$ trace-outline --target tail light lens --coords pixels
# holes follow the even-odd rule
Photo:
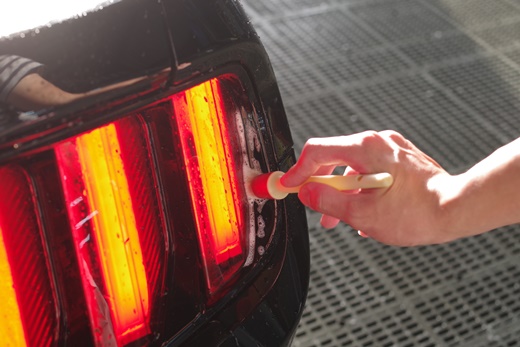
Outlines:
[[[230,280],[244,263],[246,258],[246,234],[244,226],[244,192],[240,191],[241,183],[235,170],[242,164],[238,161],[231,142],[236,137],[231,131],[233,123],[229,123],[224,111],[218,80],[214,79],[175,95],[172,99],[180,136],[192,199],[192,205],[195,213],[200,245],[208,289],[212,295]]]
[[[175,298],[186,294],[204,302],[194,303],[200,307],[210,304],[221,296],[243,268],[253,262],[255,246],[255,221],[261,228],[257,236],[265,245],[265,223],[259,214],[260,208],[246,193],[243,174],[259,167],[251,164],[250,146],[259,149],[245,140],[246,127],[242,122],[243,103],[250,102],[242,96],[239,103],[228,95],[244,93],[241,88],[223,86],[222,80],[237,80],[232,75],[213,79],[164,99],[149,108],[63,141],[28,158],[21,158],[18,165],[10,164],[0,168],[0,289],[3,323],[0,327],[0,336],[9,336],[8,345],[25,346],[54,346],[64,339],[64,331],[75,323],[67,320],[88,316],[89,330],[95,346],[140,346],[156,340],[161,330],[165,294],[172,291]],[[175,239],[178,225],[185,229],[181,233],[193,235],[196,254],[187,255],[197,260],[194,275],[203,278],[204,288],[183,287],[177,293],[172,263],[176,250],[169,246],[183,247]],[[74,266],[68,264],[67,271],[54,271],[62,265],[54,262],[52,247],[47,250],[46,235],[57,235],[68,240],[60,244],[73,245]],[[172,199],[186,201],[191,214],[180,216],[170,208]],[[170,143],[175,161],[162,160],[160,143]],[[178,191],[166,191],[177,186],[163,183],[173,177],[180,179],[185,188]],[[78,273],[82,283],[67,293],[67,278],[75,279]],[[50,208],[61,223],[52,223],[44,218]],[[158,108],[168,110],[159,121],[150,115]],[[171,127],[171,133],[154,132],[159,123]],[[80,305],[66,298],[82,296]],[[43,197],[53,195],[52,209]],[[71,314],[59,310],[71,310],[78,306],[83,307]],[[39,166],[47,168],[45,174],[37,171]],[[58,306],[58,300],[64,300],[68,305]],[[183,219],[183,223],[175,223],[174,218]],[[70,268],[78,269],[72,277]],[[191,290],[200,291],[201,295],[194,295]],[[50,171],[54,177],[45,177]],[[60,330],[61,319],[65,328]],[[50,179],[54,184],[44,184]]]
[[[56,339],[58,324],[58,313],[55,306],[54,292],[49,274],[36,207],[34,203],[34,196],[29,179],[23,169],[17,166],[0,167],[0,296],[1,300],[0,307],[1,316],[0,333],[4,344],[10,346],[52,346]]]
[[[162,216],[157,213],[156,191],[150,159],[141,124],[134,118],[126,118],[60,144],[55,149],[77,254],[80,261],[80,268],[91,321],[95,332],[105,332],[94,337],[100,345],[116,342],[120,346],[144,337],[150,333],[150,302],[160,286],[158,271],[162,266],[161,260],[164,249]]]

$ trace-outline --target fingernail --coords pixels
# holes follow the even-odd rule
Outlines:
[[[360,230],[358,230],[358,235],[364,238],[369,238],[369,236]]]
[[[331,229],[337,226],[339,222],[339,220],[335,218],[325,215],[323,215],[320,222],[323,228],[327,229]]]

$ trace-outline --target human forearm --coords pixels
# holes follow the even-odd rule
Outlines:
[[[69,93],[56,86],[45,79],[37,73],[30,73],[21,79],[9,94],[6,100],[8,104],[14,106],[17,110],[26,111],[34,110],[67,104],[76,100],[101,94],[117,89],[125,87],[141,81],[151,77],[163,76],[170,72],[170,68],[166,68],[152,76],[143,76],[130,79],[84,92],[80,93]]]
[[[440,188],[441,204],[444,216],[444,227],[456,238],[479,234],[503,226],[520,222],[520,138],[497,150],[463,174],[453,177]]]
[[[7,98],[7,102],[16,108],[22,111],[27,111],[59,105],[66,104],[83,96],[82,95],[69,93],[62,90],[46,80],[36,73],[25,76],[11,92]]]

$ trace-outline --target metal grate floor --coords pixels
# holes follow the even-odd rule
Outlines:
[[[244,5],[269,53],[277,76],[298,152],[308,137],[341,135],[369,129],[394,129],[401,132],[453,173],[461,172],[500,146],[520,135],[520,0],[243,0]],[[318,214],[308,210],[312,258],[310,291],[306,309],[293,346],[520,346],[520,226],[507,227],[476,237],[438,246],[409,248],[388,247],[360,237],[345,224],[327,232],[320,227]]]

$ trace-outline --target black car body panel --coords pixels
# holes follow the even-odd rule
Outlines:
[[[172,78],[165,85],[179,85],[187,80],[206,75],[223,66],[237,62],[246,69],[252,78],[263,105],[266,121],[273,125],[272,140],[277,162],[281,160],[292,149],[292,140],[286,118],[278,116],[284,114],[283,107],[274,75],[265,51],[237,1],[171,1],[161,2],[137,0],[126,0],[92,12],[80,17],[55,24],[48,28],[36,28],[19,36],[15,34],[1,41],[0,54],[12,54],[28,57],[45,65],[45,77],[66,91],[79,92],[158,72],[166,68],[172,68]],[[149,90],[149,86],[144,86],[143,90]],[[212,16],[213,12],[222,14]]]
[[[227,0],[124,0],[51,25],[13,34],[0,40],[0,53],[24,56],[44,64],[44,76],[58,87],[71,92],[83,92],[142,76],[146,76],[136,83],[80,100],[67,105],[34,111],[35,118],[29,121],[13,121],[9,127],[0,130],[0,165],[13,161],[28,160],[52,144],[120,118],[157,102],[165,97],[213,77],[227,73],[243,77],[244,94],[249,98],[264,150],[263,171],[287,170],[295,161],[290,132],[274,74],[263,46],[238,2]],[[289,345],[303,310],[309,281],[309,243],[304,209],[295,196],[282,201],[270,203],[276,216],[272,216],[275,237],[269,251],[219,300],[210,304],[205,302],[203,294],[186,298],[178,283],[189,282],[189,288],[200,286],[200,279],[188,270],[194,261],[171,251],[163,310],[164,318],[149,345],[181,345],[264,346]],[[66,316],[61,316],[62,331],[58,346],[92,344],[85,331],[68,326]],[[181,237],[172,236],[172,243],[184,242]]]

